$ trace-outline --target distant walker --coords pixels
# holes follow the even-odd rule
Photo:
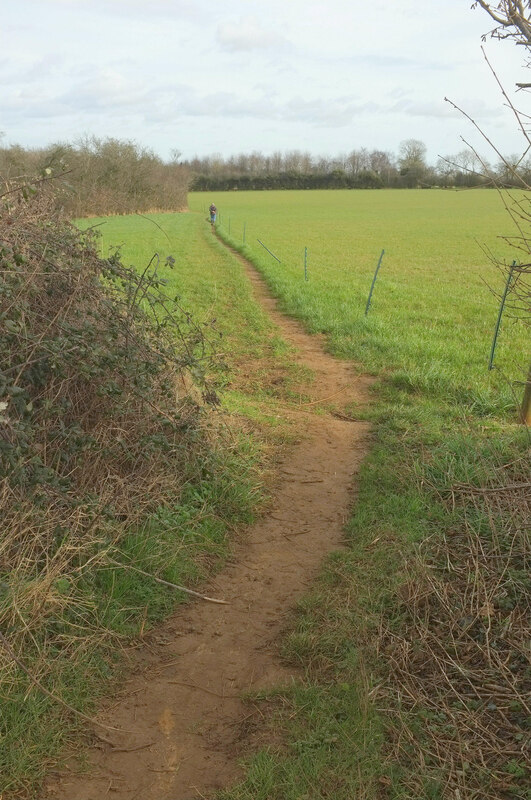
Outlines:
[[[216,221],[217,213],[217,209],[214,203],[213,202],[210,206],[209,210],[210,216],[210,221],[213,225]]]

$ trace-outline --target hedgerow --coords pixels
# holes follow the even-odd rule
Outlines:
[[[215,469],[212,438],[205,423],[209,407],[218,403],[213,377],[220,367],[212,342],[218,335],[211,325],[198,323],[180,306],[178,297],[168,297],[157,271],[157,254],[141,273],[122,265],[118,252],[106,260],[99,257],[92,232],[81,233],[57,212],[54,194],[44,179],[4,185],[0,200],[0,497],[3,524],[0,542],[0,688],[3,706],[0,737],[9,736],[9,705],[28,706],[26,693],[39,694],[39,685],[55,691],[54,663],[71,664],[109,637],[122,633],[106,622],[100,596],[104,581],[97,571],[125,559],[119,550],[131,532],[147,537],[152,520],[166,507],[178,514],[179,499],[190,485],[198,486]],[[6,766],[0,763],[0,773],[6,775]],[[114,601],[110,593],[106,608]]]

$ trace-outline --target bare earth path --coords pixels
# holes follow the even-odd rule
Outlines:
[[[257,299],[265,307],[286,340],[296,347],[296,359],[313,369],[315,382],[300,389],[311,396],[311,402],[291,407],[285,412],[297,416],[302,432],[301,440],[279,465],[277,485],[269,514],[249,530],[227,566],[205,590],[206,594],[228,600],[230,605],[214,605],[199,601],[186,606],[148,638],[148,644],[133,656],[134,671],[118,698],[103,709],[98,720],[126,732],[96,729],[96,745],[86,754],[90,765],[87,773],[79,776],[74,770],[50,777],[46,797],[52,800],[184,800],[211,797],[216,789],[227,787],[239,777],[237,757],[248,708],[239,698],[241,693],[286,682],[298,677],[279,662],[277,643],[288,613],[315,577],[325,555],[341,543],[343,526],[355,497],[354,475],[367,448],[367,424],[341,419],[341,410],[351,401],[366,402],[369,379],[355,377],[348,364],[334,359],[324,352],[320,338],[305,334],[298,323],[281,315],[259,276],[243,259]]]

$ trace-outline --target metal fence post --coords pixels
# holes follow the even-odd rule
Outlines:
[[[374,275],[369,294],[365,310],[365,316],[367,316],[371,301],[372,294],[378,273],[380,268],[384,253],[384,249],[382,249],[380,256]]]
[[[501,324],[502,316],[506,299],[510,286],[513,270],[516,265],[516,261],[513,261],[509,271],[509,273],[502,298],[500,306],[491,349],[488,368],[490,372],[493,367],[493,362],[497,340]]]

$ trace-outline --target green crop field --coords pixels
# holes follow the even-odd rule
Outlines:
[[[488,374],[487,367],[499,300],[491,291],[503,292],[504,276],[492,265],[486,252],[510,264],[516,253],[500,237],[515,232],[497,193],[488,191],[386,191],[249,192],[190,195],[190,209],[202,212],[214,198],[221,215],[219,230],[223,237],[243,250],[259,267],[276,295],[281,298],[285,311],[302,319],[310,330],[328,333],[332,352],[353,359],[371,371],[397,369],[396,379],[405,381],[412,390],[429,390],[443,402],[451,395],[487,413],[515,403],[508,383],[498,372]],[[499,339],[495,364],[510,378],[520,377],[525,364],[526,333],[522,326],[506,319]],[[363,314],[375,267],[382,249],[385,253],[367,319]],[[281,265],[262,248],[258,238],[282,261]],[[307,283],[304,279],[304,252],[307,247]]]

